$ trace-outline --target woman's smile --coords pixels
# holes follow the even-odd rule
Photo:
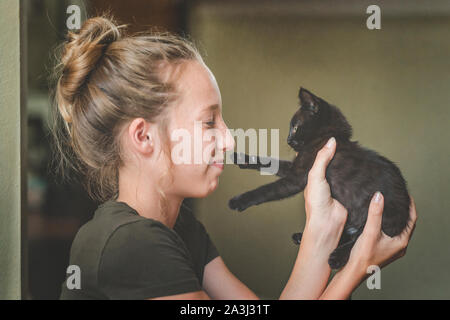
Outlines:
[[[215,163],[215,162],[210,165],[214,167],[215,167],[221,170],[221,172],[224,168],[224,164],[222,163]]]

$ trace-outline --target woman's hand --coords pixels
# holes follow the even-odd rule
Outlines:
[[[414,201],[411,196],[410,209],[410,217],[406,227],[400,235],[394,237],[390,237],[381,230],[383,209],[384,205],[384,198],[381,193],[376,193],[372,199],[369,209],[367,221],[363,232],[357,240],[351,252],[348,264],[355,266],[361,272],[366,273],[368,267],[375,264],[381,268],[401,257],[405,254],[410,239],[413,233],[417,219],[417,215]]]
[[[367,270],[369,266],[376,265],[381,268],[386,265],[404,255],[409,241],[412,235],[417,219],[417,215],[414,201],[411,196],[410,211],[410,218],[404,231],[399,235],[392,238],[383,233],[381,229],[382,221],[382,215],[384,204],[384,199],[380,192],[379,197],[375,194],[371,202],[365,227],[352,249],[349,260],[345,266],[340,270],[336,274],[324,292],[320,297],[322,299],[347,299],[351,294],[368,275]]]
[[[312,240],[323,255],[328,257],[337,246],[343,230],[347,217],[347,210],[336,200],[331,197],[330,188],[325,176],[327,166],[333,157],[336,149],[336,142],[334,138],[331,138],[326,145],[318,153],[314,163],[308,175],[308,182],[304,191],[306,215],[305,231],[302,237],[302,241],[308,239]]]

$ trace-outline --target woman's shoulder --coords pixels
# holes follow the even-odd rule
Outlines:
[[[108,201],[99,206],[94,215],[93,219],[80,229],[81,233],[83,232],[102,237],[103,246],[105,246],[110,242],[118,243],[123,242],[123,246],[144,245],[150,243],[154,243],[160,240],[176,242],[176,234],[169,228],[159,221],[140,216],[136,211],[123,202],[112,201]]]
[[[71,262],[75,263],[81,260],[91,265],[91,266],[99,263],[105,251],[106,247],[111,248],[113,253],[115,248],[123,248],[116,253],[126,252],[128,250],[135,252],[140,249],[144,250],[150,245],[154,245],[161,242],[169,243],[172,245],[178,245],[176,234],[160,222],[155,220],[142,217],[133,209],[124,203],[113,201],[108,201],[98,207],[94,214],[93,218],[79,229],[72,244],[71,255]]]
[[[153,224],[153,221],[144,218],[138,215],[132,208],[121,202],[111,201],[107,201],[99,206],[95,212],[92,219],[82,226],[79,230],[75,238],[74,243],[79,242],[83,242],[83,240],[92,241],[93,239],[97,239],[95,243],[100,244],[105,242],[113,234],[119,229],[123,228],[127,229],[131,229],[135,226],[143,224],[149,225]]]
[[[198,289],[198,280],[193,271],[194,266],[188,249],[175,231],[156,220],[141,217],[132,209],[123,203],[114,203],[110,202],[102,205],[97,210],[92,220],[81,228],[73,245],[73,250],[70,258],[82,263],[81,270],[86,270],[83,277],[86,281],[86,287],[91,288],[100,295],[111,298],[160,296],[167,291],[160,291],[175,279],[182,284],[189,284],[189,288]]]

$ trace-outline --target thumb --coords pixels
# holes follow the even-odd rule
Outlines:
[[[369,207],[367,220],[364,229],[363,233],[369,233],[373,235],[378,235],[381,231],[382,220],[382,216],[384,204],[384,198],[381,192],[377,191],[372,198],[371,202]]]
[[[316,158],[312,167],[309,173],[309,179],[318,181],[326,179],[325,178],[326,169],[329,163],[333,157],[335,153],[336,147],[336,141],[334,137],[333,137],[328,140],[326,145],[317,153]]]

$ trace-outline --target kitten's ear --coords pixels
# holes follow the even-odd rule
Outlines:
[[[315,113],[317,113],[319,109],[319,98],[307,90],[302,87],[301,87],[299,92],[299,96],[301,107],[312,111]]]

